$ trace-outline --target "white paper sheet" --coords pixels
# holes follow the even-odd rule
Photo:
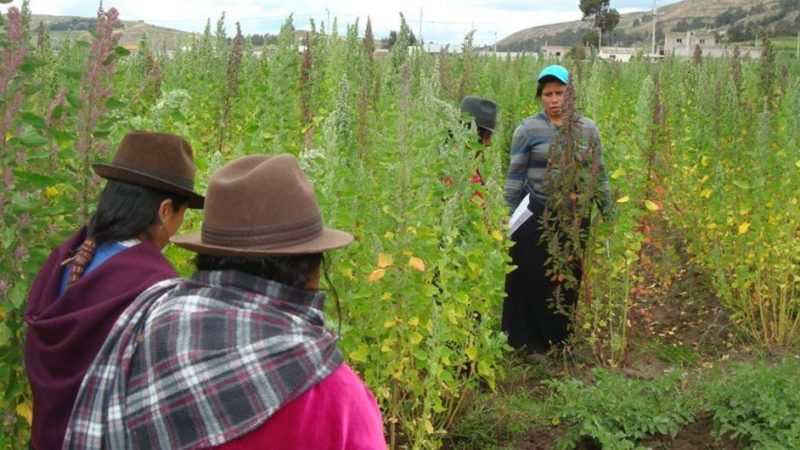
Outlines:
[[[530,200],[530,194],[527,194],[513,213],[509,221],[509,230],[507,235],[510,237],[518,228],[530,218],[533,214],[528,208]]]

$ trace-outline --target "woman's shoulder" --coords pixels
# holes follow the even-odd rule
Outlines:
[[[597,127],[595,122],[591,119],[587,117],[580,115],[579,120],[581,124],[584,128],[589,129],[597,130]]]
[[[517,131],[534,132],[538,130],[549,130],[549,126],[546,117],[541,111],[537,113],[527,117],[521,121],[517,128]]]

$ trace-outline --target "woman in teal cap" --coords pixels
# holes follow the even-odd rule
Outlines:
[[[503,310],[502,328],[508,335],[509,344],[516,349],[531,353],[545,353],[555,346],[563,345],[569,336],[569,317],[565,315],[562,308],[556,309],[552,303],[560,284],[548,277],[546,263],[550,257],[546,243],[540,242],[542,234],[540,219],[548,203],[549,195],[547,181],[550,146],[565,118],[564,103],[569,77],[567,69],[559,65],[551,65],[542,70],[538,77],[536,97],[541,101],[543,111],[524,119],[513,134],[509,169],[503,196],[514,210],[529,195],[528,209],[533,215],[514,231],[511,237],[515,243],[510,251],[513,264],[518,267],[506,276],[506,297]],[[595,144],[601,158],[599,179],[603,206],[608,205],[609,191],[608,183],[602,163],[602,151],[597,128],[591,120],[578,115],[583,140]],[[570,311],[577,301],[577,287],[568,290],[561,286],[560,304]],[[582,225],[588,227],[588,219]],[[580,281],[580,272],[576,276]]]

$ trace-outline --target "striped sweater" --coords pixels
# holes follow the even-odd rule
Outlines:
[[[527,193],[540,202],[546,205],[549,195],[547,183],[547,172],[549,152],[549,144],[556,136],[558,129],[556,125],[552,124],[544,113],[540,112],[535,115],[527,118],[517,127],[513,135],[508,173],[504,190],[504,198],[512,208],[516,208]],[[589,118],[579,117],[583,132],[583,142],[595,144],[601,159],[600,163],[599,188],[602,198],[598,199],[603,210],[610,204],[609,185],[602,159],[602,148],[597,127]]]

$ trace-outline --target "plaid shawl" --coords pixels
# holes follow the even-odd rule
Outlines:
[[[158,449],[199,448],[220,445],[256,429],[280,408],[332,373],[342,361],[336,346],[336,336],[324,327],[323,294],[291,287],[235,271],[200,271],[189,280],[166,280],[148,289],[121,315],[85,377],[72,412],[63,449],[122,449],[135,448]]]

